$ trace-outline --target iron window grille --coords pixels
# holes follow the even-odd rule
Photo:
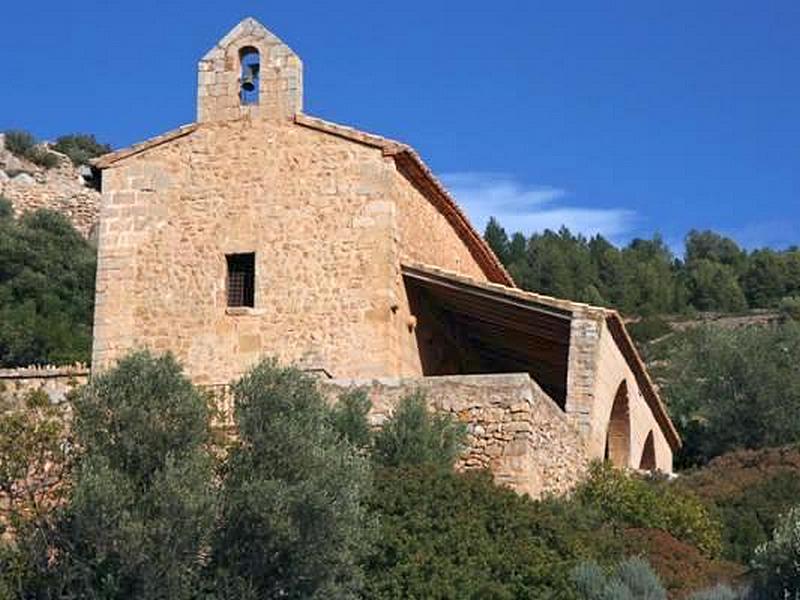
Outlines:
[[[226,254],[227,268],[227,307],[254,307],[255,277],[255,253]]]

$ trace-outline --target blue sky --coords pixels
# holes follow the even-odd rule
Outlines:
[[[305,112],[411,143],[453,191],[480,227],[492,213],[510,230],[530,231],[565,224],[586,234],[600,232],[619,242],[658,231],[676,249],[689,228],[710,228],[731,235],[748,247],[800,244],[800,3],[795,1],[547,2],[437,2],[397,1],[277,2],[158,0],[59,2],[47,0],[4,5],[0,30],[0,129],[25,128],[45,138],[72,131],[92,132],[118,148],[194,120],[197,59],[242,18],[253,15],[285,41],[305,60]]]

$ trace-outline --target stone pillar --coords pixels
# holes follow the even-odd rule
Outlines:
[[[587,440],[591,434],[591,411],[595,400],[594,395],[599,337],[602,323],[595,315],[575,312],[571,324],[569,356],[568,362],[566,412],[570,420]]]

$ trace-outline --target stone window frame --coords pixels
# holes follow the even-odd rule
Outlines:
[[[258,269],[255,250],[248,252],[237,252],[225,253],[225,301],[227,314],[249,314],[256,310]],[[242,280],[235,283],[242,288],[233,293],[231,289],[233,274],[239,275]]]

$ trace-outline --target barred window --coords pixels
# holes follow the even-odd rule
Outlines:
[[[227,303],[229,307],[254,307],[255,273],[255,253],[244,253],[242,254],[232,254],[226,255],[227,267]]]

